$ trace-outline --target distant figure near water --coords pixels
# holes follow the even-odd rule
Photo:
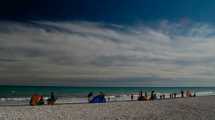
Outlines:
[[[196,97],[196,94],[195,91],[193,97]]]
[[[186,91],[186,96],[188,97],[192,97],[192,95],[191,91],[187,90],[189,91]]]
[[[87,97],[88,97],[88,103],[90,101],[93,95],[93,92],[90,92]]]
[[[184,95],[184,91],[181,91],[181,96],[183,99]]]
[[[163,93],[162,98],[165,99],[165,94],[164,95]]]
[[[141,91],[139,92],[138,101],[143,101],[144,99],[143,92]]]
[[[54,92],[51,92],[50,98],[48,99],[47,100],[48,105],[54,105],[57,99],[54,95]]]
[[[162,100],[162,95],[160,95],[160,100]]]
[[[170,93],[170,99],[172,99],[172,93]]]
[[[156,94],[154,92],[156,91],[151,91],[151,98],[149,99],[153,100],[156,99]]]
[[[133,101],[134,97],[133,93],[132,95],[131,93],[131,101]]]
[[[174,95],[174,99],[175,97],[176,99],[177,93],[172,94]]]

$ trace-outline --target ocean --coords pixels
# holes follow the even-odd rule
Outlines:
[[[168,95],[170,93],[178,93],[179,96],[181,91],[181,90],[186,91],[188,90],[194,93],[198,96],[211,95],[215,95],[215,87],[71,87],[51,86],[0,86],[0,105],[25,105],[29,103],[30,98],[32,94],[37,94],[45,96],[45,99],[49,98],[50,92],[54,92],[55,96],[58,98],[57,102],[60,103],[83,103],[87,102],[87,96],[89,92],[93,92],[94,94],[95,95],[100,93],[98,92],[104,92],[107,97],[111,101],[118,101],[129,100],[130,98],[129,94],[134,94],[136,98],[137,96],[139,91],[147,92],[149,96],[152,90],[154,90],[157,95],[164,94]]]

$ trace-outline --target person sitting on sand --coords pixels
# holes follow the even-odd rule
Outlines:
[[[47,99],[48,105],[54,105],[57,99],[56,98],[54,95],[54,92],[51,92],[51,95],[49,99]]]

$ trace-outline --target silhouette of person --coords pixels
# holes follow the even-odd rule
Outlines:
[[[93,95],[93,92],[90,92],[87,97],[88,97],[88,101],[90,101],[90,99]]]
[[[54,104],[57,99],[54,94],[54,92],[51,92],[50,98],[47,100],[49,106],[50,105],[54,105]]]
[[[183,99],[184,95],[184,91],[181,91],[181,96]]]
[[[134,97],[133,93],[132,95],[131,93],[131,99],[133,102]]]
[[[151,100],[152,100],[156,99],[154,98],[155,96],[154,95],[154,91],[151,91]]]
[[[174,97],[175,99],[177,94],[175,93],[174,93]]]
[[[163,99],[165,99],[165,94],[162,95]]]
[[[196,94],[195,91],[193,97],[196,97]]]
[[[160,99],[162,99],[162,95],[160,95]]]

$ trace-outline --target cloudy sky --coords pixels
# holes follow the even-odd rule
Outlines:
[[[58,85],[81,86],[215,86],[215,27],[214,23],[215,19],[214,13],[215,9],[215,1],[211,0],[164,0],[72,0],[24,0],[20,1],[6,0],[2,0],[0,6],[0,85]]]

